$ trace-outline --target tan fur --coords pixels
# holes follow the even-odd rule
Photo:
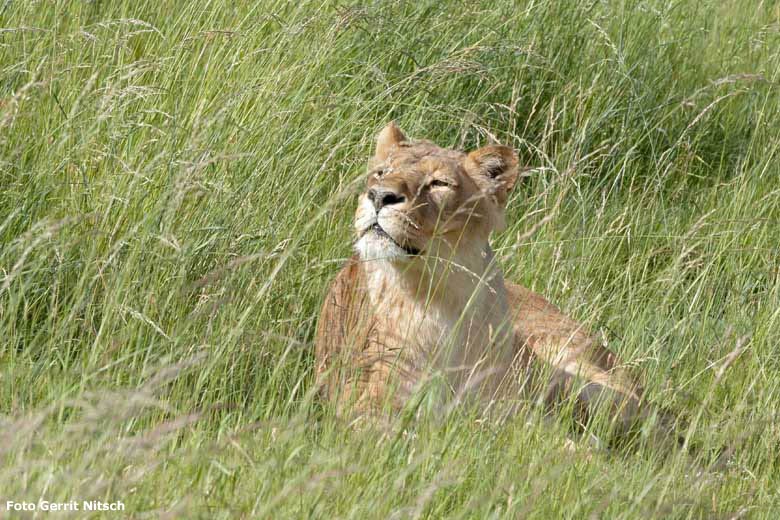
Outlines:
[[[596,400],[608,399],[620,424],[628,424],[642,414],[640,388],[620,366],[619,361],[579,324],[565,316],[540,295],[504,280],[488,243],[491,231],[502,227],[507,197],[517,178],[517,157],[509,147],[489,146],[468,154],[426,142],[409,142],[393,122],[380,133],[365,193],[361,195],[355,220],[356,253],[333,280],[321,310],[316,337],[317,376],[325,397],[337,405],[338,414],[365,416],[403,408],[421,387],[429,387],[436,408],[444,409],[453,402],[474,402],[485,408],[526,398],[534,366],[548,366],[551,378],[542,388],[541,398],[549,404],[572,392],[586,415]]]

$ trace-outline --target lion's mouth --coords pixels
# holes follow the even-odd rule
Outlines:
[[[421,254],[420,250],[408,245],[404,245],[400,244],[383,229],[378,223],[373,223],[366,231],[372,231],[378,235],[386,238],[390,240],[391,242],[411,256],[416,256]]]

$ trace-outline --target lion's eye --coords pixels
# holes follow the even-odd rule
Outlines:
[[[430,182],[429,186],[434,187],[452,187],[452,185],[450,182],[440,179],[434,179]]]
[[[372,172],[372,175],[377,178],[380,179],[387,173],[387,169],[385,168],[378,168]]]

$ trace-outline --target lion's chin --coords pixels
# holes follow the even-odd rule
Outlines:
[[[355,249],[361,259],[365,261],[376,261],[381,260],[397,262],[404,262],[411,261],[416,255],[411,253],[398,245],[391,238],[371,232],[368,232],[363,234],[355,244]]]

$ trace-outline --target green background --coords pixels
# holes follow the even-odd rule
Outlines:
[[[778,464],[778,334],[780,330],[780,91],[780,10],[771,2],[718,1],[320,2],[31,1],[0,1],[0,511],[7,501],[123,500],[130,516],[236,517],[454,518],[776,518],[780,508]],[[685,433],[697,453],[661,453],[639,441],[625,450],[597,449],[587,439],[605,429],[597,420],[571,447],[569,418],[544,418],[534,409],[505,425],[481,424],[462,414],[410,424],[405,431],[353,431],[324,410],[312,395],[313,330],[327,283],[350,252],[352,213],[376,132],[392,118],[414,137],[468,150],[495,140],[513,146],[536,173],[514,192],[508,207],[508,227],[493,242],[508,278],[542,292],[569,314],[588,323],[636,370],[654,403],[675,410],[691,423]]]

